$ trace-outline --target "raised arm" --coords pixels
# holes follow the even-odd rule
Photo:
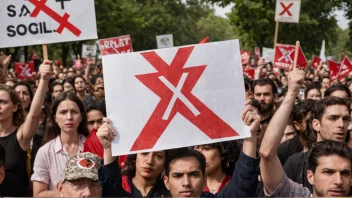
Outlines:
[[[3,54],[2,53],[1,51],[0,54],[1,52],[0,57],[0,65],[1,69],[0,70],[0,84],[5,84],[7,79],[7,76],[8,66],[11,60],[11,55],[7,56]]]
[[[289,117],[295,100],[299,92],[300,86],[304,79],[304,71],[296,69],[289,73],[288,84],[288,92],[279,108],[274,115],[269,124],[264,136],[260,149],[261,162],[260,163],[261,177],[265,188],[267,193],[272,193],[280,184],[284,176],[284,172],[282,166],[278,157],[277,153],[280,143],[281,138],[283,137],[285,128],[288,122]]]
[[[34,135],[38,126],[39,118],[40,114],[41,114],[43,103],[44,103],[45,95],[51,75],[52,71],[52,61],[45,60],[40,67],[39,71],[41,76],[41,78],[38,87],[34,96],[32,102],[30,109],[27,115],[24,123],[19,127],[17,135],[17,138],[19,142],[22,149],[24,150],[28,150],[30,143],[30,142]]]

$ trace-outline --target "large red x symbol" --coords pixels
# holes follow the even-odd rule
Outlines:
[[[194,47],[185,47],[178,50],[171,64],[169,65],[154,52],[146,52],[140,54],[159,72],[139,75],[135,77],[158,96],[160,97],[160,101],[156,107],[152,114],[131,148],[131,151],[144,150],[153,148],[156,143],[177,113],[182,115],[210,138],[212,139],[223,138],[232,136],[236,136],[240,135],[196,97],[191,92],[201,76],[207,65],[205,65],[183,68],[186,62],[193,51]],[[175,100],[175,95],[177,96]]]
[[[288,15],[291,16],[292,16],[292,14],[289,10],[293,5],[293,3],[288,4],[288,6],[285,6],[285,4],[281,2],[280,1],[281,7],[282,5],[283,11],[278,15],[283,15],[286,11]]]

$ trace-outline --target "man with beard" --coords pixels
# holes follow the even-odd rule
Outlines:
[[[274,112],[274,103],[275,99],[277,96],[277,88],[272,80],[263,78],[254,81],[252,89],[253,89],[254,97],[257,100],[261,103],[261,109],[260,113],[261,117],[261,123],[268,122],[271,118]]]

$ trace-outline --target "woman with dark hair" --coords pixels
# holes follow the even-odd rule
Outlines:
[[[319,100],[323,97],[322,96],[320,89],[316,86],[312,85],[309,85],[305,91],[304,96],[305,94],[305,99],[308,99]]]
[[[205,156],[206,160],[206,165],[207,185],[203,192],[209,192],[213,194],[220,192],[222,188],[226,186],[229,181],[231,180],[232,174],[235,168],[235,164],[239,157],[241,149],[237,141],[230,141],[226,142],[223,142],[203,145],[195,146],[194,149],[199,151]]]
[[[107,139],[106,135],[110,133],[112,128],[110,120],[104,118],[105,123],[98,130],[97,135],[104,150],[104,165],[99,172],[99,180],[103,187],[102,192],[102,197],[171,197],[171,196],[164,183],[161,177],[164,170],[164,163],[167,155],[167,151],[160,151],[141,153],[128,156],[125,167],[123,169],[123,176],[121,175],[121,171],[119,167],[117,157],[112,157],[111,146],[112,137]]]
[[[66,91],[70,91],[74,93],[77,91],[74,89],[74,84],[73,79],[69,77],[69,78],[64,79],[63,83],[62,84],[64,88],[65,93]]]
[[[56,190],[57,185],[61,179],[61,175],[66,163],[67,159],[74,155],[83,151],[83,144],[88,134],[86,119],[86,115],[84,110],[84,106],[80,99],[72,92],[63,92],[51,103],[51,112],[47,120],[44,141],[45,145],[40,148],[37,154],[34,165],[34,173],[31,178],[33,182],[33,192],[34,196],[55,197],[59,196]]]
[[[94,102],[94,98],[90,95],[87,95],[86,92],[86,84],[85,80],[82,75],[78,75],[73,78],[74,86],[75,91],[76,89],[76,94],[78,97],[85,105],[89,103],[93,103]]]
[[[6,177],[0,188],[0,196],[9,196],[13,197],[28,196],[27,185],[28,187],[28,177],[26,174],[26,169],[27,150],[29,149],[30,143],[36,131],[38,124],[42,106],[44,102],[44,96],[52,71],[52,62],[45,60],[40,68],[41,77],[37,91],[33,98],[33,101],[31,107],[26,116],[23,108],[23,104],[21,99],[15,91],[14,89],[4,85],[0,85],[0,107],[1,111],[0,118],[0,143],[4,146],[6,153],[9,157],[5,164]]]
[[[20,97],[22,101],[22,106],[26,113],[28,113],[33,97],[32,88],[31,90],[30,84],[24,81],[19,81],[21,82],[16,83],[14,87],[14,88],[16,92]]]

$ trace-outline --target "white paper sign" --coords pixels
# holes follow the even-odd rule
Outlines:
[[[299,23],[300,11],[301,4],[301,0],[276,0],[275,20],[276,21],[280,22],[295,23]]]
[[[95,44],[91,45],[83,44],[82,47],[82,58],[89,58],[89,56],[93,58],[95,58],[95,57],[97,53],[97,45]]]
[[[263,55],[262,56],[265,60],[265,62],[272,62],[272,63],[274,62],[274,58],[275,50],[272,48],[267,48],[263,47],[262,50],[263,54],[262,52]]]
[[[0,48],[44,44],[82,40],[93,39],[97,39],[97,34],[94,3],[94,0],[26,0],[1,0],[0,13]]]
[[[114,127],[118,134],[113,141],[112,147],[114,156],[119,155],[168,149],[245,138],[250,136],[249,127],[245,126],[241,119],[241,113],[244,109],[245,95],[241,59],[238,39],[229,41],[163,49],[159,50],[116,55],[103,56],[105,95],[108,116],[112,121]]]
[[[165,48],[167,48],[174,47],[173,42],[173,36],[172,34],[168,34],[166,35],[160,35],[156,36],[157,44],[158,49]]]

